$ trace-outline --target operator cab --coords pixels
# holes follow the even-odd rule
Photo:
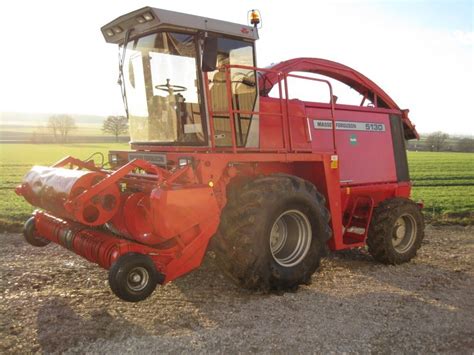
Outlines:
[[[120,67],[122,92],[129,120],[131,143],[137,146],[210,146],[209,135],[213,132],[215,145],[224,147],[233,145],[228,104],[227,79],[231,86],[233,107],[241,112],[232,114],[234,120],[236,145],[243,147],[247,146],[258,147],[258,117],[244,112],[256,111],[255,106],[258,102],[258,93],[255,72],[248,69],[230,68],[230,77],[226,78],[225,65],[255,66],[254,41],[258,38],[256,28],[190,15],[146,7],[121,17],[103,27],[102,31],[107,42],[120,44]],[[213,127],[209,128],[208,111],[213,111]]]

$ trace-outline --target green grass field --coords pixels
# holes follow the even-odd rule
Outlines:
[[[413,199],[418,200],[423,200],[425,204],[425,215],[431,220],[442,222],[456,222],[465,224],[474,222],[474,154],[470,153],[451,153],[443,152],[439,153],[429,152],[409,152],[408,156],[410,168],[410,173],[413,184]]]
[[[474,224],[474,154],[466,153],[449,153],[409,152],[408,156],[409,160],[411,177],[414,183],[413,200],[423,200],[425,204],[425,214],[429,221],[451,223]],[[14,193],[14,189],[21,181],[24,174],[34,165],[49,165],[68,155],[84,159],[88,157],[95,152],[101,152],[105,154],[112,149],[129,149],[128,144],[71,144],[65,145],[43,144],[0,144],[0,230],[18,230],[34,208]]]

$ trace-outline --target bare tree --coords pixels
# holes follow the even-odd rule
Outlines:
[[[105,120],[103,124],[103,129],[102,127],[103,132],[110,134],[115,136],[117,142],[120,135],[128,132],[128,125],[127,118],[123,116],[108,116]]]
[[[70,131],[77,128],[75,122],[74,118],[68,115],[63,114],[57,115],[50,116],[48,122],[48,126],[53,132],[54,138],[56,142],[60,136],[60,142],[67,142],[67,138]]]
[[[54,140],[56,143],[59,130],[59,121],[58,116],[54,115],[56,116],[50,116],[48,120],[48,125],[47,125],[52,131],[54,136]]]
[[[457,150],[461,152],[474,152],[474,138],[467,137],[465,138],[461,138],[457,143]]]
[[[428,135],[426,140],[426,144],[429,148],[431,151],[435,151],[438,152],[442,150],[446,144],[446,142],[449,137],[449,135],[440,131],[438,131]]]

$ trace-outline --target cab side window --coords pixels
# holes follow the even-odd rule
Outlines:
[[[244,41],[227,38],[218,38],[217,70],[208,73],[209,85],[209,89],[211,97],[211,109],[214,113],[214,127],[215,141],[217,146],[232,146],[231,128],[229,117],[229,108],[227,88],[226,73],[223,65],[231,65],[254,66],[254,60],[253,43]],[[238,68],[230,68],[230,79],[232,102],[234,110],[238,110],[245,113],[235,113],[233,118],[236,132],[236,144],[241,147],[248,146],[252,123],[254,115],[244,112],[254,111],[257,98],[257,88],[254,70]],[[254,123],[258,123],[256,119]]]

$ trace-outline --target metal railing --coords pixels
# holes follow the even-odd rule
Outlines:
[[[323,83],[327,85],[329,89],[330,99],[330,106],[332,126],[333,151],[336,152],[336,142],[335,137],[336,125],[334,111],[334,105],[333,92],[331,83],[327,80],[294,74],[279,72],[269,69],[240,65],[226,65],[220,68],[225,71],[226,93],[228,107],[228,111],[213,111],[212,107],[213,99],[210,91],[208,74],[205,73],[207,103],[209,115],[209,132],[212,150],[217,149],[225,151],[231,150],[233,152],[254,150],[252,151],[279,151],[290,152],[295,151],[292,136],[291,114],[289,108],[289,102],[288,78],[292,77],[295,78],[309,80]],[[280,111],[278,112],[252,111],[236,109],[234,106],[233,97],[234,93],[232,87],[231,68],[248,70],[256,73],[275,73],[278,79],[276,85],[278,85],[278,96]],[[237,145],[235,121],[235,114],[246,115],[265,115],[280,116],[282,121],[282,139],[283,145],[282,149],[264,149],[256,147],[240,147]],[[214,116],[223,115],[229,116],[232,146],[216,146],[214,124]],[[256,79],[255,84],[255,91],[260,90],[260,84],[257,79],[257,75],[255,75]],[[311,126],[307,127],[309,131],[308,134],[311,138]]]

